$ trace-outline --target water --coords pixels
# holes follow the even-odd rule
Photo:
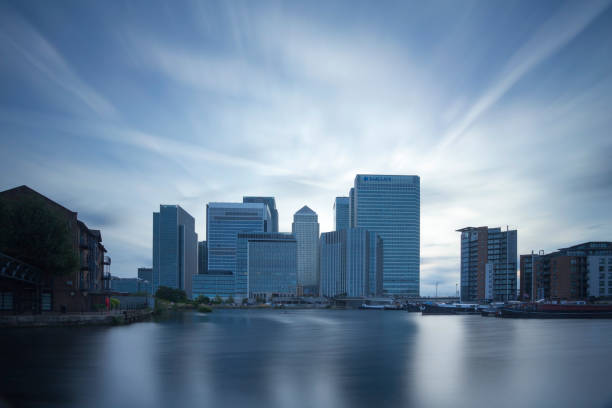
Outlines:
[[[118,327],[70,328],[2,330],[0,338],[1,406],[82,407],[339,407],[506,407],[527,406],[550,407],[612,407],[612,320],[515,320],[465,316],[426,316],[398,311],[264,310],[226,310],[206,315],[194,312],[178,313],[165,320]]]

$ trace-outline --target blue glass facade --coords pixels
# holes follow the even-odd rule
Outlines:
[[[207,208],[207,234],[208,256],[208,271],[221,270],[236,272],[236,256],[237,234],[241,232],[266,232],[270,222],[270,215],[268,207],[261,203],[208,203]]]
[[[354,225],[379,234],[383,241],[383,294],[391,296],[419,296],[420,284],[420,180],[418,176],[390,175],[356,175],[352,200],[354,204],[351,210],[354,215]]]
[[[275,198],[273,197],[248,196],[243,197],[243,198],[243,203],[262,203],[267,205],[269,209],[271,217],[271,227],[266,230],[269,232],[279,232],[278,216],[278,212],[276,206]]]
[[[193,284],[192,297],[196,298],[201,295],[211,298],[218,296],[223,299],[226,299],[234,295],[234,286],[235,282],[234,275],[231,271],[214,271],[209,273],[194,275],[193,278]]]
[[[377,234],[361,228],[350,228],[321,234],[320,245],[320,267],[321,279],[320,292],[322,296],[329,297],[339,296],[360,297],[372,296],[382,291],[381,281],[382,277],[382,249],[383,242]]]
[[[241,279],[237,281],[236,290],[237,297],[248,297],[253,298],[261,295],[268,297],[272,295],[293,296],[297,294],[297,242],[293,234],[273,233],[238,233],[237,277],[246,277],[246,281]]]
[[[129,293],[133,294],[136,293],[151,293],[152,288],[150,282],[148,281],[137,278],[119,278],[113,277],[110,281],[110,286],[112,291],[116,292]]]
[[[292,226],[292,232],[296,239],[298,247],[297,251],[298,263],[297,268],[298,278],[298,294],[316,295],[319,287],[319,264],[318,260],[319,229],[318,217],[316,213],[306,205],[294,214]]]
[[[198,274],[203,274],[208,272],[208,251],[207,242],[205,241],[200,241],[198,244]]]
[[[197,273],[197,235],[195,231],[195,219],[178,205],[160,205],[160,211],[153,214],[153,294],[161,286],[184,289],[188,296],[191,296],[191,284],[192,276]]]
[[[349,197],[336,197],[334,204],[334,218],[335,230],[338,231],[342,229],[346,229],[350,227],[349,220]]]

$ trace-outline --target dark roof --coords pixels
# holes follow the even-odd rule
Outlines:
[[[25,194],[34,195],[40,197],[49,203],[53,205],[66,212],[76,215],[78,213],[68,209],[60,204],[52,200],[40,193],[25,185],[17,187],[0,192],[0,196],[5,195],[9,196],[13,194]]]

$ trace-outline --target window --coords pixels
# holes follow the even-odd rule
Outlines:
[[[50,311],[52,310],[51,293],[42,293],[41,296],[41,310],[44,311]]]
[[[0,310],[12,310],[13,308],[13,296],[12,292],[0,292]]]
[[[599,266],[599,271],[602,272],[604,271],[604,266]]]

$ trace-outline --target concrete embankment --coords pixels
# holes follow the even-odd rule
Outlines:
[[[148,319],[152,314],[152,310],[147,309],[141,310],[130,310],[105,313],[60,314],[22,315],[0,316],[0,327],[40,327],[63,326],[79,326],[102,325],[114,325],[127,324]]]

